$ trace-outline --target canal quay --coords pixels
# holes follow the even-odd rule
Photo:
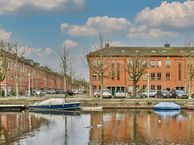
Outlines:
[[[39,113],[31,112],[27,109],[29,104],[33,104],[36,102],[40,102],[48,99],[52,97],[32,97],[30,98],[24,97],[16,99],[12,97],[0,99],[0,104],[8,105],[9,104],[16,104],[20,105],[24,104],[26,109],[19,111],[0,111],[0,144],[4,145],[36,145],[40,144],[55,145],[126,145],[173,145],[177,144],[192,145],[194,141],[194,110],[189,110],[184,107],[188,102],[193,102],[193,100],[183,99],[108,99],[101,100],[96,98],[81,96],[83,97],[73,97],[63,98],[68,102],[81,102],[81,107],[86,106],[103,106],[103,110],[97,111],[78,111],[78,113]],[[165,111],[167,112],[153,110],[153,105],[159,102],[166,102],[164,101],[175,102],[181,106],[182,110]]]

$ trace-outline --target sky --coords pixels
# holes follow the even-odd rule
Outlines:
[[[75,72],[75,76],[81,78],[88,80],[88,71],[83,59],[86,54],[94,50],[94,46],[99,43],[99,32],[103,35],[105,42],[109,42],[111,46],[162,46],[167,42],[171,44],[171,46],[184,46],[186,38],[190,36],[191,45],[194,41],[194,1],[186,1],[182,0],[176,1],[169,0],[165,1],[157,0],[0,0],[0,40],[11,42],[17,42],[21,45],[27,47],[25,57],[32,59],[36,62],[50,67],[56,71],[60,71],[58,50],[64,46],[69,49],[70,54],[70,58],[73,63],[73,67]]]

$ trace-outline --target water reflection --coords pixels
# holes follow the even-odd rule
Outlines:
[[[83,113],[79,116],[55,115],[51,114],[23,113],[13,113],[1,114],[1,143],[10,144],[8,143],[25,145],[27,144],[34,145],[40,144],[55,145],[150,145],[154,145],[183,144],[192,145],[194,141],[194,112],[183,111],[165,115],[165,116],[161,117],[161,114],[157,114],[152,110],[105,110],[102,112],[97,112]]]
[[[174,117],[181,115],[180,114],[180,110],[155,110],[153,111],[161,117],[161,118]]]
[[[9,144],[15,141],[20,139],[21,137],[27,133],[32,131],[40,127],[41,124],[47,121],[47,120],[39,118],[38,120],[35,116],[31,115],[29,115],[28,112],[14,112],[12,113],[0,112],[0,144]]]

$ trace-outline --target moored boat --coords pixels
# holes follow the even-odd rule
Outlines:
[[[156,110],[180,110],[181,109],[180,105],[176,104],[173,102],[161,102],[159,103],[153,106],[155,107],[152,107]]]
[[[64,110],[75,110],[80,109],[80,102],[76,102],[66,103],[64,99],[59,98],[55,98],[53,99],[49,99],[42,102],[33,104],[34,105],[29,105],[29,110],[34,110],[45,111],[49,111],[53,110],[51,111]]]

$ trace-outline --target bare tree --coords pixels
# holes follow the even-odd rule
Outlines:
[[[89,67],[92,72],[89,73],[92,74],[90,73],[95,74],[96,74],[100,81],[100,93],[101,91],[100,99],[103,99],[103,95],[104,81],[105,78],[109,78],[110,77],[110,73],[111,63],[108,63],[111,61],[111,57],[106,57],[107,53],[106,49],[104,48],[105,44],[104,43],[104,39],[101,33],[99,35],[99,44],[97,44],[95,50],[96,48],[96,53],[93,54],[92,58],[89,57],[89,55],[87,56],[88,64]]]
[[[188,68],[188,93],[189,99],[191,99],[192,89],[193,85],[192,84],[194,76],[194,57],[191,52],[193,49],[192,47],[191,49],[190,38],[188,38],[187,40],[186,38],[185,47],[184,55],[186,62],[186,64]]]
[[[67,84],[68,82],[69,72],[70,72],[72,68],[71,63],[69,56],[69,49],[67,47],[63,46],[64,47],[60,49],[59,52],[60,61],[60,65],[62,69],[62,71],[64,78],[64,89],[66,92],[67,88]]]
[[[140,79],[145,71],[147,67],[146,68],[149,59],[147,59],[149,58],[144,56],[138,55],[133,55],[135,56],[131,56],[129,59],[129,61],[127,65],[128,67],[127,71],[129,76],[132,80],[133,86],[133,96],[136,97],[136,92],[137,84]]]
[[[19,85],[20,83],[22,63],[21,64],[25,51],[25,47],[21,47],[18,43],[14,42],[16,43],[9,43],[7,46],[9,51],[10,57],[11,62],[8,63],[10,63],[10,67],[8,67],[8,71],[7,72],[9,73],[7,73],[15,82],[15,86],[16,98],[20,97],[19,96]]]
[[[8,68],[8,60],[6,48],[7,48],[5,42],[1,41],[0,44],[0,97],[2,95],[1,86],[1,82],[3,82],[6,76]]]

